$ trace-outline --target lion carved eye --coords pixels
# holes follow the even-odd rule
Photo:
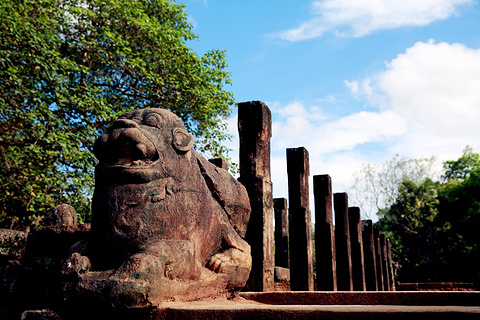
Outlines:
[[[158,115],[154,114],[150,114],[148,115],[147,115],[143,122],[143,124],[149,126],[154,127],[158,127],[161,121],[160,117]]]

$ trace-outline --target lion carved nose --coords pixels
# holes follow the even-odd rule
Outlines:
[[[156,146],[145,136],[137,122],[127,119],[118,119],[108,130],[105,134],[98,138],[94,145],[94,153],[97,159],[111,161],[122,164],[123,163],[129,163],[138,160],[153,160],[156,155]]]
[[[121,128],[138,128],[139,126],[140,125],[136,122],[132,120],[126,119],[117,119],[109,129],[112,130],[118,129]]]

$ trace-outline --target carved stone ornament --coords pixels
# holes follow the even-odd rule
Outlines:
[[[235,295],[246,283],[251,267],[250,245],[243,239],[251,211],[246,189],[225,170],[217,167],[193,150],[194,137],[186,131],[182,121],[171,112],[161,109],[144,109],[123,114],[94,144],[94,153],[99,161],[95,170],[95,189],[92,204],[92,230],[90,240],[73,245],[69,257],[65,259],[62,272],[64,276],[63,289],[66,300],[93,302],[123,308],[156,306],[167,301],[190,301]]]

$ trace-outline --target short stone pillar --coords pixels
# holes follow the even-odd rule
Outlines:
[[[395,281],[394,274],[393,263],[391,253],[391,244],[390,239],[387,238],[387,260],[389,273],[389,277],[390,291],[396,291]]]
[[[322,291],[337,291],[336,269],[335,246],[335,239],[332,210],[332,196],[331,177],[328,175],[315,175],[313,178],[313,188],[315,208],[315,235],[316,269],[317,276],[316,278],[317,290]]]
[[[76,211],[74,207],[68,204],[60,204],[50,209],[45,216],[44,220],[45,226],[72,226],[77,225],[78,219]]]
[[[348,217],[348,197],[346,193],[334,193],[334,200],[335,222],[335,239],[336,253],[337,275],[337,287],[339,291],[353,291],[352,273],[351,246]]]
[[[240,160],[240,176],[239,180],[246,188],[249,196],[252,211],[245,239],[251,245],[252,263],[252,268],[249,279],[244,290],[261,292],[274,290],[273,221],[273,200],[270,167],[271,111],[262,101],[251,101],[238,104],[238,126],[240,142],[239,156]]]
[[[364,263],[363,246],[361,224],[360,211],[360,207],[350,207],[348,211],[350,237],[351,243],[352,276],[353,288],[354,291],[366,291],[365,275],[364,268]]]
[[[273,201],[274,205],[275,223],[275,266],[277,266],[285,268],[289,268],[288,233],[288,216],[287,212],[288,210],[287,199],[283,198],[275,198]]]
[[[364,263],[366,290],[369,291],[377,291],[378,289],[377,283],[376,266],[376,257],[374,239],[373,224],[372,220],[363,220],[362,223],[362,237],[363,241]]]
[[[309,188],[308,184],[309,168],[309,156],[308,152],[304,147],[287,149],[287,165],[288,183],[289,205],[289,221],[290,265],[291,291],[314,291],[313,272],[312,232],[311,225],[311,215],[309,207]]]
[[[380,234],[380,242],[382,258],[382,262],[383,280],[384,291],[390,291],[389,269],[388,266],[387,249],[386,238],[385,234]]]
[[[382,255],[382,251],[380,243],[380,233],[378,228],[374,226],[374,237],[375,251],[376,265],[377,281],[378,291],[384,291],[384,285],[383,270]]]

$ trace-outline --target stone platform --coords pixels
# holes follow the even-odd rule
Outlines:
[[[239,295],[246,300],[228,301],[222,303],[173,305],[160,309],[155,310],[152,315],[154,319],[311,319],[386,319],[391,320],[438,319],[480,319],[480,292],[282,292],[250,293],[246,292]]]
[[[399,320],[426,320],[431,319],[440,320],[447,319],[460,320],[467,319],[476,320],[480,319],[480,292],[269,292],[263,293],[243,292],[235,301],[223,300],[184,303],[176,302],[163,303],[160,308],[109,312],[94,312],[94,318],[100,318],[120,320],[126,319],[147,320],[180,319],[298,319],[325,319],[332,320],[357,319],[374,320],[378,319]],[[63,320],[92,318],[92,314],[72,310],[75,314],[62,314]]]

